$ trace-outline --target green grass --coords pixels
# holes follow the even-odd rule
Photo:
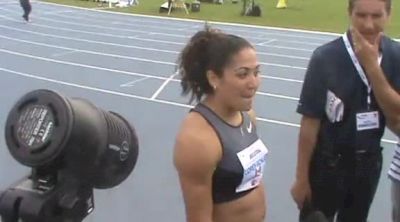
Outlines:
[[[165,13],[158,12],[160,6],[164,0],[140,0],[140,4],[136,7],[104,9],[108,10],[129,13],[152,15],[171,17],[186,18],[213,21],[237,23],[277,27],[291,28],[341,33],[345,31],[348,25],[347,6],[347,0],[289,0],[287,9],[275,9],[277,0],[255,0],[261,7],[262,13],[261,17],[240,16],[242,8],[242,3],[232,4],[230,0],[225,0],[223,5],[202,2],[200,12],[194,12],[187,15],[182,11],[175,11],[169,16]],[[393,1],[393,8],[391,20],[385,32],[391,37],[400,38],[400,2]],[[90,0],[42,0],[44,1],[90,8],[94,7],[98,7],[98,4]],[[190,3],[192,0],[185,0]],[[104,6],[109,5],[106,2]]]

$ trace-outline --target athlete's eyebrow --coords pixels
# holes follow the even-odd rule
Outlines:
[[[247,71],[252,69],[256,69],[256,70],[260,68],[261,65],[257,65],[255,68],[251,68],[246,66],[239,67],[234,69],[234,71],[240,71],[244,70]]]

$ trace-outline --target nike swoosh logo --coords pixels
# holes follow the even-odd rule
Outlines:
[[[252,123],[250,120],[250,123],[248,127],[246,127],[246,128],[249,134],[250,133],[252,132]]]

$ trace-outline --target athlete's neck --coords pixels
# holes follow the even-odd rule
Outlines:
[[[240,111],[233,109],[232,107],[226,106],[226,104],[220,101],[217,101],[213,96],[209,96],[203,100],[202,103],[208,107],[223,120],[231,125],[232,125],[236,126],[241,124],[242,120],[242,115],[241,117]]]

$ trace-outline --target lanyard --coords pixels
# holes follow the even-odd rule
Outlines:
[[[368,109],[370,108],[371,100],[371,96],[370,96],[372,88],[371,87],[369,83],[365,73],[358,60],[352,47],[348,38],[347,33],[344,33],[342,37],[347,50],[352,61],[361,79],[365,85],[366,85],[368,94],[367,97],[367,101]],[[378,63],[380,64],[382,59],[382,55],[380,54],[378,59]]]

